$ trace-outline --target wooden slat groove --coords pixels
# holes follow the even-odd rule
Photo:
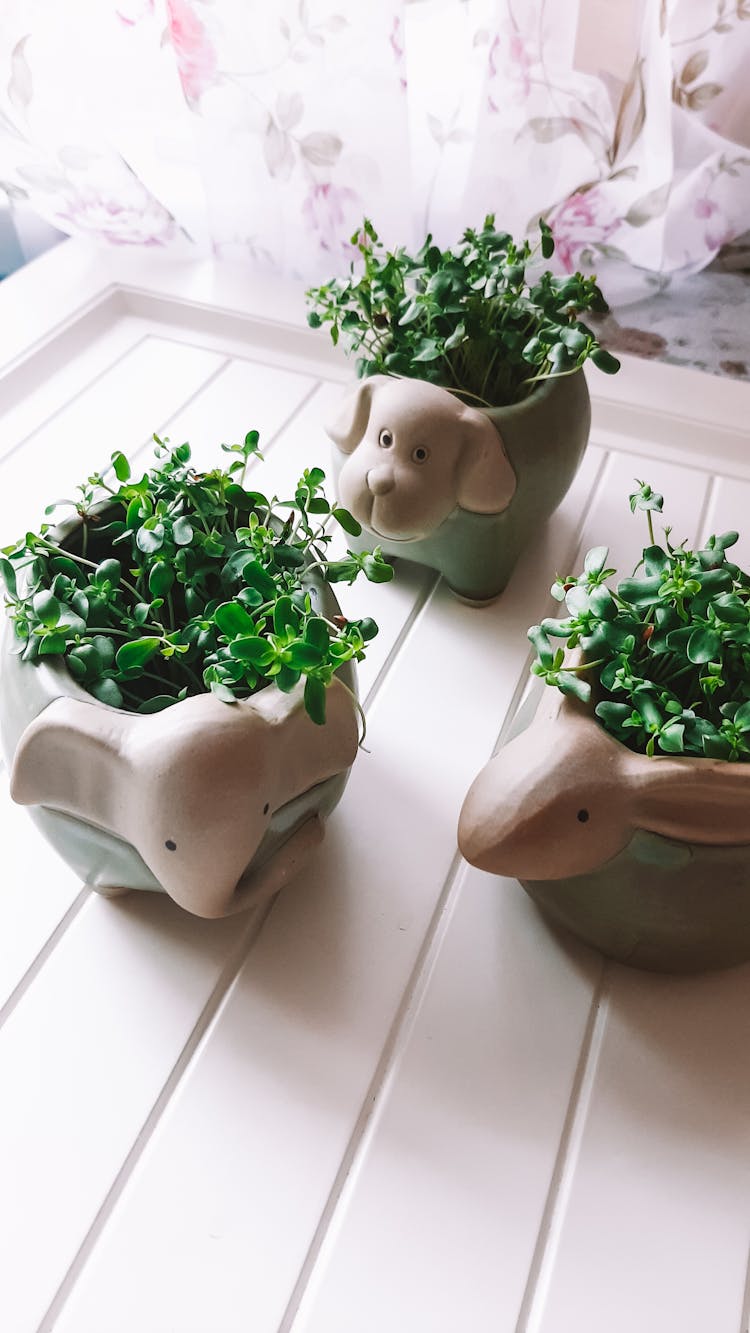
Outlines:
[[[111,1185],[62,1281],[38,1327],[37,1333],[51,1333],[108,1220],[176,1092],[227,998],[238,975],[260,937],[278,898],[274,898],[252,918],[243,934],[241,944],[229,955],[210,996],[121,1167]],[[439,577],[429,583],[417,599],[390,652],[381,667],[362,705],[367,714],[384,680],[440,580]],[[37,969],[34,964],[16,989],[14,1008],[64,933],[63,921],[46,949]],[[461,862],[458,852],[445,885],[446,895]],[[66,927],[77,913],[72,909],[63,920]],[[88,889],[83,889],[80,897],[90,897]],[[0,1027],[5,1011],[0,1010]]]
[[[344,1193],[354,1188],[357,1162],[365,1154],[368,1134],[387,1095],[401,1053],[406,1047],[454,909],[468,867],[457,850],[444,882],[420,949],[364,1100],[359,1115],[305,1260],[277,1333],[292,1333],[337,1209],[344,1203]],[[606,452],[599,461],[577,524],[572,532],[565,558],[571,562],[580,544],[581,534],[603,482],[609,459]],[[512,723],[517,704],[526,687],[531,650],[519,675],[492,752],[497,751],[507,730]]]
[[[37,1333],[51,1333],[64,1306],[98,1239],[181,1081],[225,1002],[245,960],[276,902],[275,898],[254,913],[243,931],[238,946],[230,952],[212,991],[162,1088],[90,1225],[63,1279],[39,1324]]]
[[[33,429],[0,455],[0,468],[30,441],[39,432],[52,424],[57,417],[90,391],[92,387],[104,378],[147,341],[151,335],[145,333],[128,347],[71,395],[54,410],[34,425]]]
[[[11,1016],[70,927],[79,915],[91,896],[91,890],[83,885],[80,891],[59,921],[0,1008],[0,1030]]]
[[[365,1151],[369,1133],[377,1119],[379,1110],[398,1065],[399,1052],[404,1048],[419,1009],[422,994],[450,921],[458,897],[454,890],[467,868],[460,853],[456,851],[411,973],[373,1073],[350,1138],[287,1306],[278,1328],[278,1333],[292,1333],[301,1306],[335,1216],[347,1193],[355,1188],[357,1165]]]
[[[546,1300],[549,1279],[555,1260],[558,1240],[564,1224],[566,1208],[598,1065],[608,1014],[607,964],[602,960],[600,975],[593,994],[588,1018],[551,1180],[517,1323],[515,1333],[537,1333]]]

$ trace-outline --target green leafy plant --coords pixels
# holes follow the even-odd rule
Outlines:
[[[189,444],[173,447],[155,435],[157,466],[134,481],[125,455],[113,453],[111,472],[92,474],[74,499],[54,502],[45,513],[70,505],[78,519],[66,537],[47,524],[1,552],[0,570],[6,591],[5,604],[15,630],[14,650],[27,662],[59,657],[79,684],[103,703],[144,713],[158,711],[190,695],[210,690],[229,705],[272,683],[287,693],[304,677],[304,702],[311,719],[321,725],[325,719],[325,690],[343,663],[361,659],[378,628],[372,619],[328,619],[315,607],[313,593],[320,580],[352,582],[361,574],[373,583],[391,580],[393,572],[378,550],[328,559],[331,519],[354,536],[361,527],[346,509],[330,505],[323,492],[324,474],[319,468],[305,469],[292,498],[282,500],[245,487],[246,464],[259,452],[257,431],[250,431],[242,444],[221,445],[232,458],[227,467],[200,474],[191,465]]]
[[[544,620],[528,632],[537,654],[531,671],[554,687],[585,702],[596,698],[595,714],[607,731],[632,750],[652,756],[656,751],[747,762],[750,758],[750,577],[727,558],[727,551],[739,540],[736,531],[710,537],[703,549],[695,551],[671,544],[669,527],[664,532],[664,545],[655,543],[652,514],[662,510],[663,498],[642,481],[630,499],[631,511],[645,511],[650,539],[633,576],[610,588],[607,581],[617,572],[607,566],[608,548],[597,547],[587,553],[581,574],[556,581],[551,594],[566,605],[567,618]],[[568,660],[564,647],[553,648],[552,640],[561,638],[580,660]]]
[[[414,256],[402,248],[386,251],[368,219],[351,239],[362,257],[361,272],[352,263],[349,277],[332,280],[307,292],[310,326],[329,325],[333,343],[341,342],[349,354],[356,354],[359,376],[381,373],[425,379],[489,407],[523,401],[543,379],[575,373],[589,358],[605,373],[616,373],[620,363],[603,347],[579,316],[587,311],[604,312],[609,309],[594,279],[578,273],[559,278],[533,264],[538,250],[546,260],[555,252],[551,228],[540,218],[540,242],[533,250],[528,239],[519,245],[505,232],[497,231],[492,213],[479,231],[467,228],[457,246],[443,251],[428,237]]]

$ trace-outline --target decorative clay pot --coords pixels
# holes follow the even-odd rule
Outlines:
[[[363,535],[352,542],[352,550],[380,545],[388,557],[402,557],[438,570],[456,595],[472,603],[490,602],[504,589],[524,545],[560,503],[575,476],[589,436],[591,403],[582,371],[569,376],[543,381],[530,398],[518,404],[490,409],[469,408],[451,392],[424,381],[377,376],[361,381],[345,398],[327,430],[335,445],[334,462],[339,500],[362,523]]]
[[[219,917],[241,911],[272,895],[292,878],[324,834],[324,822],[341,797],[358,748],[358,722],[352,697],[337,679],[327,691],[327,721],[320,727],[304,711],[301,685],[287,696],[271,685],[246,701],[226,705],[209,693],[187,698],[156,714],[140,715],[102,704],[76,684],[61,661],[49,658],[26,664],[11,650],[14,640],[9,624],[4,637],[0,675],[0,739],[10,773],[12,798],[28,807],[37,826],[71,868],[91,887],[108,896],[131,889],[165,890],[184,908],[202,917]],[[313,598],[327,617],[340,612],[330,588],[310,581]],[[356,684],[349,664],[339,673],[351,690]]]
[[[603,730],[587,707],[540,683],[525,702],[508,743],[481,771],[465,799],[459,822],[459,845],[466,859],[479,868],[517,879],[548,917],[617,961],[651,970],[683,973],[727,967],[750,959],[750,765],[689,757],[648,757],[633,753]]]

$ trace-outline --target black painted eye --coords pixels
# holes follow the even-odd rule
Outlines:
[[[387,449],[392,447],[393,443],[393,433],[388,429],[386,428],[381,431],[379,437],[379,444],[381,448]]]
[[[585,808],[578,811],[577,818],[579,822],[584,823],[588,821],[590,817],[589,811]]]
[[[424,446],[417,446],[413,451],[411,456],[413,461],[418,464],[421,464],[427,461],[430,455],[429,449]]]
[[[166,848],[171,851],[176,851],[176,843],[172,839],[168,839],[165,843]]]
[[[266,803],[264,807],[263,812],[264,815],[268,813],[269,809],[269,803]]]

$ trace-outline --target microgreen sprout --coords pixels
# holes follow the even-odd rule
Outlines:
[[[528,632],[537,655],[530,670],[544,682],[586,703],[595,699],[595,714],[606,730],[631,749],[652,756],[658,752],[747,762],[750,758],[750,579],[725,553],[739,540],[736,531],[710,537],[703,548],[693,552],[684,543],[672,545],[670,528],[665,528],[663,545],[655,542],[652,514],[662,512],[663,498],[640,480],[630,499],[631,512],[645,511],[650,540],[633,575],[611,588],[606,583],[617,571],[607,567],[608,548],[600,547],[588,552],[581,575],[558,578],[551,590],[553,598],[565,604],[568,615],[561,619],[547,618]],[[565,649],[578,651],[572,661]],[[565,642],[554,649],[553,640]]]
[[[594,277],[578,273],[557,277],[537,264],[537,255],[548,260],[555,250],[551,228],[540,218],[540,240],[534,248],[527,239],[518,245],[508,233],[496,229],[494,215],[489,214],[480,230],[467,229],[456,246],[442,251],[429,234],[415,256],[403,249],[386,250],[368,219],[351,239],[361,255],[361,264],[351,264],[349,275],[308,290],[310,326],[329,325],[332,341],[356,356],[359,376],[381,373],[419,378],[444,386],[470,401],[494,407],[524,400],[541,381],[574,373],[589,359],[606,374],[618,371],[620,362],[602,347],[580,316],[588,311],[602,313],[608,308]]]
[[[291,498],[270,497],[245,487],[247,465],[259,452],[257,431],[249,431],[242,443],[221,446],[232,460],[224,470],[195,471],[188,443],[174,448],[155,435],[156,466],[136,481],[124,453],[116,452],[105,474],[93,473],[71,499],[57,501],[45,510],[48,517],[62,505],[79,520],[65,538],[46,522],[1,553],[0,574],[6,590],[5,605],[14,627],[14,650],[29,664],[45,658],[61,658],[74,680],[104,704],[145,713],[158,711],[188,696],[209,690],[229,705],[272,683],[288,693],[304,678],[304,704],[314,723],[325,722],[325,690],[344,663],[362,659],[378,627],[372,619],[328,618],[316,605],[320,581],[352,583],[360,574],[372,582],[388,581],[394,573],[378,549],[329,560],[332,521],[354,536],[362,530],[349,512],[325,499],[322,469],[305,469]]]

